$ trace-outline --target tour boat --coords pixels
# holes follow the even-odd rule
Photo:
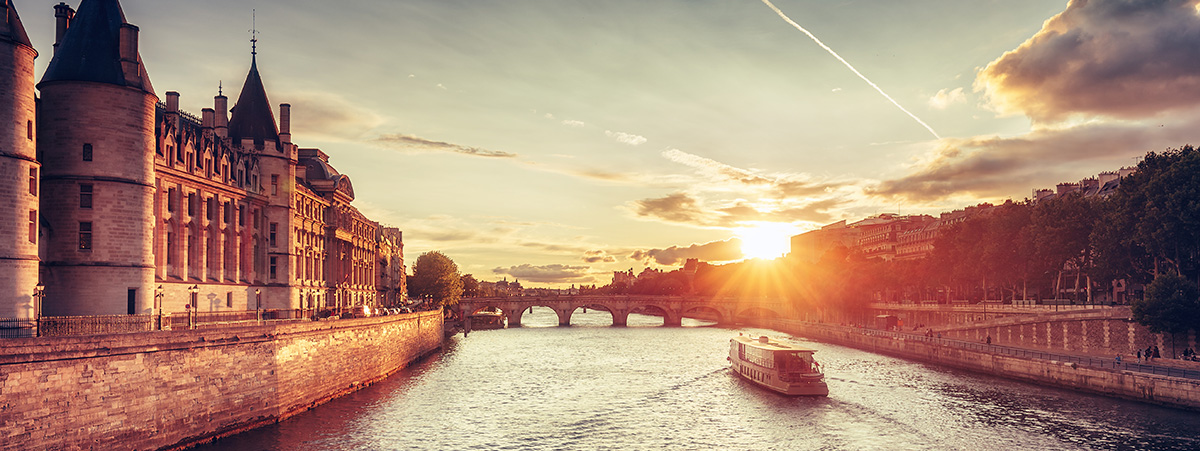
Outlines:
[[[765,336],[756,339],[740,336],[731,340],[730,354],[728,358],[734,371],[743,377],[768,389],[787,395],[803,395],[826,396],[829,392],[818,364],[813,357],[815,350],[802,348],[774,341]]]

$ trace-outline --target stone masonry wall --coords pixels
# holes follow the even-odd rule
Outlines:
[[[817,326],[796,321],[777,320],[765,325],[775,329],[818,340],[884,354],[1042,384],[1066,388],[1192,410],[1200,410],[1200,380],[1088,367],[1061,362],[1025,359],[973,350],[943,346],[925,341],[894,339],[890,337],[865,335],[854,331]]]
[[[0,449],[126,449],[145,450],[178,448],[277,421],[384,378],[418,358],[440,348],[443,340],[442,317],[439,311],[386,317],[314,322],[292,322],[232,328],[78,337],[4,340],[0,349]]]

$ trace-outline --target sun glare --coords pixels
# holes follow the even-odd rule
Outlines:
[[[736,236],[742,241],[741,250],[745,258],[775,259],[782,256],[790,251],[790,237],[796,234],[797,230],[792,224],[782,223],[761,222],[749,227],[738,228],[735,232]]]

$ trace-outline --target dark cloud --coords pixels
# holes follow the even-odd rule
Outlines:
[[[675,193],[661,198],[645,199],[633,202],[633,212],[639,216],[669,222],[700,226],[719,227],[733,227],[741,223],[752,221],[787,222],[803,221],[820,222],[827,222],[832,218],[829,211],[845,203],[843,199],[833,198],[812,201],[800,206],[766,209],[754,206],[745,201],[735,201],[726,205],[711,207],[703,204],[698,200],[685,193]]]
[[[1071,0],[1064,11],[1047,21],[1039,32],[1016,49],[1006,53],[981,71],[976,81],[978,87],[987,91],[992,102],[1003,110],[1023,113],[1039,121],[1057,121],[1074,115],[1137,118],[1152,116],[1165,111],[1193,107],[1200,99],[1200,23],[1195,0]]]
[[[589,266],[574,266],[557,264],[536,266],[528,264],[523,264],[518,266],[511,266],[507,268],[500,267],[494,268],[492,272],[499,275],[508,275],[520,279],[541,283],[574,283],[591,281],[592,279],[587,273]]]
[[[684,193],[675,193],[665,197],[652,199],[644,199],[635,202],[635,213],[640,216],[661,219],[669,222],[690,223],[700,223],[705,221],[704,212],[699,206],[695,199]]]
[[[958,140],[944,139],[934,158],[907,176],[883,182],[867,190],[868,194],[905,198],[912,201],[930,201],[956,195],[971,195],[977,197],[1007,197],[1027,193],[1034,187],[1051,186],[1059,182],[1074,180],[1094,174],[1082,171],[1081,166],[1112,170],[1135,163],[1132,158],[1148,151],[1183,145],[1193,138],[1200,121],[1193,117],[1185,120],[1156,127],[1121,124],[1094,124],[1059,130],[1044,130],[1013,138],[985,137]]]
[[[602,250],[591,250],[584,252],[582,259],[588,263],[611,263],[616,262],[616,258],[614,256],[608,255],[606,251]]]
[[[383,134],[373,141],[386,147],[408,150],[425,150],[451,152],[465,155],[498,158],[514,158],[517,154],[474,147],[425,139],[413,135],[399,134]]]
[[[722,241],[717,241],[701,244],[693,244],[687,247],[674,246],[664,249],[635,250],[628,258],[639,261],[648,261],[652,260],[661,265],[670,266],[679,265],[689,258],[696,258],[702,261],[711,261],[715,262],[739,260],[744,256],[741,250],[741,240],[736,238]]]

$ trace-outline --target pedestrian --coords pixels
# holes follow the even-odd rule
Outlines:
[[[1156,346],[1155,345],[1153,350],[1154,358],[1157,358],[1155,359],[1161,358],[1160,351],[1158,347]]]
[[[1142,363],[1142,351],[1143,350],[1139,349],[1137,351],[1137,361],[1139,364]]]
[[[1152,352],[1153,350],[1151,346],[1150,347],[1149,345],[1145,351],[1145,358],[1147,362],[1151,361],[1153,357],[1153,353]]]
[[[986,344],[990,345],[992,340],[989,333],[989,335],[986,338]]]
[[[1115,360],[1117,364],[1120,364],[1122,359],[1121,360],[1121,355],[1117,354],[1115,358]]]

